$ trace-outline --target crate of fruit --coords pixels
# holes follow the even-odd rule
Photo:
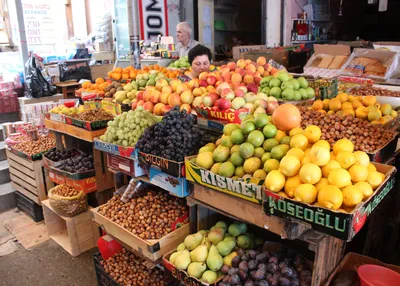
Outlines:
[[[240,124],[245,117],[251,113],[251,110],[247,108],[232,109],[220,110],[215,108],[209,107],[195,107],[194,109],[199,117],[206,119],[215,120],[228,123],[236,123]]]
[[[94,166],[93,155],[86,153],[73,157],[65,160],[61,162],[61,164],[56,167],[49,167],[52,171],[61,175],[68,178],[75,180],[79,180],[89,178],[95,176],[95,170]]]
[[[189,234],[188,215],[188,211],[184,199],[175,197],[159,190],[145,189],[144,191],[133,198],[129,199],[117,194],[105,204],[92,210],[94,221],[103,227],[106,232],[152,261],[156,261],[161,258],[164,254],[176,248],[181,240]],[[131,205],[137,206],[130,211],[125,213],[118,211],[120,208],[132,206]],[[168,210],[169,216],[165,217],[156,209],[163,209]],[[149,228],[150,224],[147,219],[149,217],[154,217],[150,223],[159,226]],[[159,207],[153,208],[156,203]],[[116,216],[112,215],[116,211]]]
[[[40,160],[42,159],[42,155],[46,153],[49,150],[55,147],[55,140],[51,138],[44,136],[40,136],[38,140],[34,141],[31,140],[27,141],[21,142],[12,146],[11,148],[11,152],[20,157],[33,161]]]
[[[43,163],[45,167],[57,167],[63,163],[66,160],[82,154],[83,153],[79,150],[75,148],[68,150],[66,150],[60,151],[55,148],[54,148],[43,154]]]
[[[172,176],[177,177],[181,177],[185,176],[185,166],[184,168],[185,163],[183,162],[179,162],[165,158],[164,158],[154,155],[138,151],[138,156],[139,162],[146,164],[144,165],[155,167],[159,169],[163,172]]]
[[[102,141],[100,138],[95,138],[94,141],[94,148],[101,151],[115,155],[123,157],[130,158],[134,159],[137,158],[137,152],[135,148],[136,147],[126,146],[128,147],[118,145],[116,144]]]
[[[110,113],[107,112],[102,109],[92,109],[83,112],[72,117],[67,116],[65,122],[69,125],[73,125],[85,129],[89,131],[93,131],[106,128],[108,121],[113,120],[114,116]]]

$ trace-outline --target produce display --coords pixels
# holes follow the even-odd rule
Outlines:
[[[117,194],[112,197],[109,201],[98,209],[98,213],[108,218],[122,227],[143,239],[159,239],[173,231],[173,225],[180,218],[187,214],[188,210],[185,199],[175,197],[166,192],[149,189],[138,194],[133,198],[126,202],[121,201],[121,195]]]
[[[267,176],[263,185],[269,190],[276,193],[284,190],[285,194],[282,195],[307,204],[314,204],[328,209],[350,211],[358,204],[370,197],[373,193],[384,180],[385,175],[377,171],[375,166],[370,163],[368,155],[362,151],[354,151],[354,144],[346,138],[339,140],[333,144],[332,153],[329,142],[321,139],[321,129],[314,125],[308,125],[305,129],[295,128],[295,134],[290,139],[290,150]]]
[[[344,93],[339,93],[335,98],[331,99],[317,100],[313,103],[312,107],[314,110],[329,114],[334,114],[345,116],[349,115],[361,119],[365,119],[374,124],[384,124],[397,117],[397,113],[390,104],[379,104],[375,96],[368,95],[366,96],[355,96]]]
[[[86,153],[88,154],[82,154],[68,159],[62,162],[57,168],[64,171],[71,173],[81,173],[89,171],[94,170],[94,166],[93,155]]]
[[[379,96],[400,97],[400,91],[393,91],[388,89],[375,87],[369,86],[359,86],[359,87],[351,89],[349,92],[350,94],[355,95],[368,96],[366,95]]]
[[[301,127],[305,128],[309,125],[316,125],[322,130],[321,139],[327,140],[332,147],[334,143],[340,139],[347,138],[354,144],[354,148],[357,152],[358,150],[371,153],[376,151],[383,147],[394,138],[395,132],[385,130],[378,125],[373,125],[364,120],[354,117],[350,115],[346,116],[341,116],[334,114],[327,115],[323,113],[309,109],[305,107],[300,108],[302,118]]]
[[[194,234],[187,236],[181,244],[177,247],[176,252],[172,253],[169,258],[169,262],[173,264],[178,270],[186,271],[189,276],[196,278],[203,282],[209,283],[213,283],[219,279],[223,273],[219,272],[227,265],[232,265],[237,258],[238,252],[244,251],[240,249],[251,249],[264,242],[260,239],[256,239],[254,235],[247,232],[247,224],[238,222],[228,225],[225,221],[220,221],[208,230],[202,230]],[[241,285],[239,283],[230,285]]]
[[[225,125],[222,138],[217,141],[216,144],[210,143],[200,149],[198,155],[194,160],[197,165],[221,176],[236,178],[248,178],[252,177],[260,179],[265,179],[268,173],[278,167],[281,159],[286,155],[290,148],[289,144],[291,137],[285,132],[300,125],[300,113],[296,106],[289,104],[285,104],[278,107],[275,111],[272,117],[265,114],[251,115],[244,119],[241,125],[233,124],[229,124]]]
[[[56,162],[64,160],[80,155],[81,153],[75,149],[69,150],[65,150],[61,151],[56,149],[53,149],[44,154],[45,157],[54,162]]]
[[[156,267],[152,269],[148,269],[144,264],[145,260],[139,257],[134,254],[123,248],[121,252],[115,254],[111,257],[106,260],[101,260],[100,263],[104,268],[105,272],[109,274],[118,284],[118,285],[125,286],[142,285],[161,286],[168,285],[165,279],[162,271]]]
[[[179,59],[169,64],[168,68],[190,68],[191,66],[188,59],[188,56],[184,56]]]
[[[135,69],[131,66],[125,67],[127,68],[118,68],[120,67],[115,68],[107,73],[107,76],[111,79],[119,81],[120,80],[126,80],[133,79],[133,80],[137,79],[138,75],[147,75],[151,72],[159,72],[169,78],[176,78],[180,73],[179,71],[175,71],[169,70],[156,64],[156,65],[145,66],[141,69],[139,70]]]
[[[77,196],[81,191],[71,186],[67,185],[62,185],[61,187],[53,189],[52,194],[64,197],[68,197]]]
[[[245,251],[239,249],[237,256],[233,258],[230,265],[224,265],[221,270],[225,277],[218,285],[220,286],[239,285],[251,286],[255,285],[264,286],[288,286],[297,285],[304,286],[311,285],[312,279],[312,272],[304,258],[285,248],[281,247],[278,251],[263,251],[259,248]]]
[[[106,110],[100,109],[92,109],[85,111],[74,116],[74,118],[79,120],[91,122],[98,121],[108,120],[112,120],[114,117],[111,113],[104,111]]]
[[[47,151],[55,147],[56,143],[54,139],[41,135],[38,140],[34,141],[26,141],[13,145],[13,149],[15,150],[31,156],[32,155],[39,154]]]
[[[104,96],[107,98],[111,98],[115,97],[116,93],[119,91],[124,91],[122,83],[116,82],[112,82],[111,84],[106,86],[104,90],[105,92]]]
[[[104,135],[100,136],[100,140],[111,143],[127,147],[128,146],[134,147],[146,128],[150,127],[158,121],[157,117],[150,113],[140,109],[133,111],[125,112],[115,117],[114,120],[108,122],[108,126],[106,131]]]
[[[196,121],[192,115],[189,114],[184,110],[180,112],[177,106],[164,115],[162,121],[155,124],[146,129],[137,143],[136,147],[142,152],[151,154],[172,160],[180,162],[184,161],[184,157],[196,154],[200,147],[211,141],[211,137],[202,130],[196,127]]]
[[[68,115],[73,115],[81,113],[85,110],[83,105],[81,105],[77,108],[73,106],[71,107],[66,107],[66,106],[62,104],[58,106],[50,110],[49,109],[49,113],[59,114]]]
[[[106,81],[102,78],[96,78],[95,82],[94,83],[87,81],[83,82],[81,88],[77,90],[78,95],[79,94],[83,92],[87,92],[96,94],[100,96],[100,97],[104,97],[106,92],[106,88],[112,83]]]
[[[87,196],[84,192],[66,184],[62,184],[50,189],[48,194],[49,202],[51,206],[55,212],[62,216],[72,217],[84,212],[88,209],[88,200]]]
[[[309,83],[304,77],[300,77],[297,79],[295,79],[285,71],[280,71],[274,76],[268,76],[263,78],[260,82],[261,91],[266,94],[274,97],[280,100],[285,100],[289,101],[298,100],[302,100],[314,98],[315,92],[313,88],[309,87]]]

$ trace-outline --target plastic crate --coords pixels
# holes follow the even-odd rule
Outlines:
[[[18,210],[22,211],[29,215],[35,222],[38,222],[44,220],[43,212],[42,207],[21,193],[17,191],[15,192],[16,198],[16,203]]]
[[[119,284],[107,273],[105,271],[103,267],[100,263],[100,262],[102,259],[101,254],[99,253],[95,253],[93,256],[94,263],[97,281],[99,286],[118,286]]]

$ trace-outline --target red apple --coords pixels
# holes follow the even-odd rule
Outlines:
[[[207,87],[208,85],[207,81],[205,80],[199,80],[199,87]]]
[[[278,102],[274,102],[270,101],[272,102],[267,102],[267,106],[266,110],[267,114],[272,115],[275,110],[276,110],[279,105],[279,103]]]
[[[207,81],[208,85],[210,85],[215,86],[213,85],[217,82],[217,78],[215,76],[211,75],[207,77]]]
[[[214,102],[220,98],[218,94],[213,92],[210,92],[209,94],[213,99]]]
[[[215,101],[215,99],[209,94],[205,94],[207,95],[204,95],[202,99],[203,101],[204,106],[209,107],[213,106],[213,105]]]
[[[220,98],[222,99],[219,99],[218,107],[222,110],[225,110],[231,108],[231,101],[225,98]]]
[[[226,88],[222,90],[221,95],[222,98],[225,98],[229,100],[233,100],[235,98],[235,94],[233,90],[229,88]]]
[[[257,84],[253,83],[249,83],[247,86],[248,91],[251,92],[256,93],[258,92],[258,88]]]
[[[239,88],[235,90],[234,93],[235,93],[235,97],[244,97],[245,93],[242,89]]]
[[[137,101],[144,100],[144,91],[139,91],[138,93],[137,91],[136,98],[139,100]]]

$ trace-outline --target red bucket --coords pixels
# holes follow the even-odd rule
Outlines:
[[[384,267],[376,265],[370,264],[366,264],[359,267],[357,271],[361,282],[361,286],[400,286],[400,274],[394,271]]]

